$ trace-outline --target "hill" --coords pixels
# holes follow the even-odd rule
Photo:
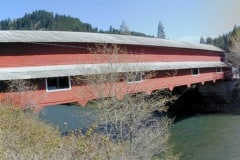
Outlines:
[[[201,36],[200,43],[204,43],[214,45],[226,51],[227,52],[231,52],[236,45],[236,44],[240,42],[240,26],[236,26],[236,24],[233,29],[233,30],[228,33],[218,36],[220,37],[215,38],[207,37],[206,40],[202,37]]]
[[[69,16],[56,14],[43,10],[38,10],[31,13],[26,13],[23,17],[15,19],[9,19],[1,20],[0,23],[0,30],[48,30],[67,31],[88,32],[111,33],[109,34],[125,34],[127,33],[122,33],[120,29],[116,29],[110,26],[109,30],[108,31],[98,30],[97,26],[93,28],[91,24],[82,22],[80,19]],[[129,31],[127,34],[138,36],[149,37],[153,37],[142,33],[133,31]]]
[[[238,67],[239,67],[240,63],[240,26],[235,25],[233,28],[233,30],[228,33],[222,35],[216,38],[207,37],[206,40],[202,37],[200,39],[200,43],[211,44],[209,45],[214,45],[224,50],[226,54],[226,58],[227,62],[231,63],[233,66]]]

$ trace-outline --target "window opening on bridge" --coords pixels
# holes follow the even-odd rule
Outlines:
[[[199,75],[200,73],[199,68],[194,68],[190,70],[192,71],[191,72],[193,76]]]
[[[143,76],[142,72],[130,72],[132,73],[128,73],[127,77],[127,81],[128,83],[132,83],[141,82],[142,80],[142,74]]]
[[[6,92],[8,89],[8,85],[6,81],[0,81],[0,92]]]
[[[222,71],[222,67],[216,67],[216,71],[217,73],[221,73]]]
[[[54,77],[52,78],[46,78],[46,90],[49,91],[57,91],[70,90],[71,88],[71,86],[70,77]]]

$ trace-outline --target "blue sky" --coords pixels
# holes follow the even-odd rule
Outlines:
[[[87,0],[83,1],[79,0],[0,0],[0,20],[8,18],[17,18],[21,17],[26,13],[31,13],[32,11],[41,9],[56,13],[68,15],[79,18],[83,22],[91,23],[94,27],[98,27],[99,29],[108,30],[110,25],[118,29],[123,19],[128,25],[130,30],[141,32],[151,35],[156,35],[157,31],[157,26],[160,20],[164,26],[167,38],[174,40],[183,40],[198,43],[201,35],[205,37],[209,36],[216,37],[230,31],[235,24],[240,25],[240,0]]]

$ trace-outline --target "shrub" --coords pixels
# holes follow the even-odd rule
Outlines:
[[[125,148],[118,144],[111,143],[107,137],[92,132],[92,129],[89,129],[87,133],[84,135],[81,134],[75,135],[74,132],[68,135],[63,137],[58,129],[51,126],[41,121],[37,117],[37,115],[29,111],[23,110],[19,108],[14,107],[10,105],[4,105],[0,104],[0,159],[24,160],[29,159],[45,159],[68,159],[111,159],[114,157],[121,157],[121,148]]]

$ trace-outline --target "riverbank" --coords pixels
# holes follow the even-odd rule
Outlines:
[[[59,129],[39,119],[36,114],[28,110],[23,110],[18,107],[0,104],[0,159],[6,160],[10,159],[14,160],[23,159],[30,159],[34,160],[45,159],[64,159],[69,160],[73,159],[80,160],[89,160],[93,159],[102,160],[109,159],[107,160],[122,159],[126,160],[129,159],[133,160],[138,158],[133,156],[127,146],[126,141],[112,142],[108,135],[100,134],[93,131],[97,128],[93,127],[89,128],[85,134],[81,134],[81,132],[69,132],[67,136],[62,136]],[[166,148],[159,148],[157,150],[164,149],[164,156],[161,151],[160,156],[167,157],[163,159],[178,159],[177,157],[170,155]],[[167,141],[169,134],[163,134],[158,139]],[[158,140],[154,139],[154,143],[159,146]],[[159,159],[157,155],[153,155],[155,160]],[[149,130],[140,130],[140,134],[147,131]],[[141,149],[142,154],[146,152]],[[68,113],[64,109],[64,114]],[[151,134],[147,136],[151,139]],[[69,108],[72,106],[68,106],[65,108]],[[160,145],[163,142],[159,141]],[[57,119],[62,118],[58,116]],[[159,134],[157,131],[155,134]]]
[[[61,136],[60,130],[42,121],[40,121],[36,115],[28,111],[22,110],[9,105],[4,105],[0,104],[0,145],[0,159],[68,159],[95,159],[93,158],[102,159],[134,159],[134,157],[126,157],[126,145],[124,143],[114,143],[106,136],[94,133],[92,128],[84,135],[78,133],[77,136],[71,133],[67,136]],[[179,122],[177,117],[182,115],[187,116],[196,114],[200,115],[214,113],[240,113],[240,107],[236,97],[238,97],[240,90],[235,90],[230,99],[226,99],[226,97],[212,96],[204,96],[200,94],[196,88],[192,88],[179,97],[176,101],[171,102],[169,112],[173,112],[176,117],[176,122]],[[69,109],[70,105],[65,108],[52,107],[56,108],[55,113],[58,120],[64,117],[67,113],[65,109]],[[161,135],[160,139],[164,139],[167,140],[172,133],[175,134],[173,132]],[[140,134],[146,132],[144,137],[151,137],[149,133],[145,129],[140,132],[137,130]],[[177,159],[176,156],[166,155],[171,157],[173,159]],[[174,127],[178,123],[175,123],[169,127]],[[72,109],[76,111],[79,107],[75,107]],[[82,121],[85,125],[89,122]],[[86,116],[89,112],[86,108]],[[68,125],[73,122],[67,122]],[[62,115],[58,112],[62,111]],[[73,116],[70,113],[69,116]],[[69,120],[69,117],[65,118]],[[158,142],[155,139],[154,142]],[[48,115],[49,117],[53,116]]]
[[[119,144],[113,143],[106,137],[102,135],[97,134],[93,134],[91,128],[87,132],[85,135],[79,134],[77,136],[71,133],[67,136],[61,136],[61,132],[56,128],[40,120],[35,114],[30,111],[23,110],[10,105],[6,105],[0,104],[0,159],[5,160],[12,159],[10,160],[29,159],[34,160],[49,159],[53,160],[64,159],[70,160],[72,159],[76,160],[91,159],[110,159],[113,157],[120,157],[125,156],[122,154],[123,149],[123,145]]]

